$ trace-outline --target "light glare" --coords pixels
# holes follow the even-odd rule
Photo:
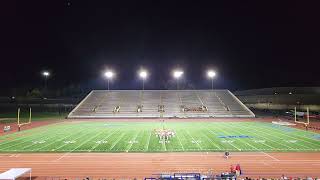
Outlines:
[[[50,75],[51,74],[47,71],[45,71],[41,74],[46,77]]]
[[[139,72],[139,76],[143,79],[146,79],[148,75],[148,72],[146,70],[142,70]]]
[[[111,71],[106,71],[104,75],[105,75],[106,78],[111,79],[114,75],[115,74]]]
[[[174,78],[178,79],[179,78],[183,75],[184,72],[180,70],[175,70],[173,73]]]
[[[210,70],[207,72],[207,76],[210,78],[214,78],[216,76],[216,72],[212,70]]]

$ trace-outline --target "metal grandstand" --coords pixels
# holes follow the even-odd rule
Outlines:
[[[256,117],[243,103],[228,90],[109,90],[93,90],[72,110],[68,116],[68,118],[156,118],[160,117],[171,118],[199,118],[222,117]]]

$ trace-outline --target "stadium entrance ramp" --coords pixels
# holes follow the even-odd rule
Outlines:
[[[69,113],[68,118],[162,118],[188,118],[239,117],[255,117],[252,111],[246,107],[243,103],[228,90],[109,90],[93,90]]]

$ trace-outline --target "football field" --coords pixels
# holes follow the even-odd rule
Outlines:
[[[0,152],[185,152],[193,152],[202,151],[206,152],[217,151],[271,151],[284,152],[293,151],[297,152],[302,151],[320,151],[320,134],[265,122],[132,122],[72,121],[48,125],[7,135],[0,136]],[[174,135],[165,141],[159,139],[156,132],[164,129],[172,131]]]

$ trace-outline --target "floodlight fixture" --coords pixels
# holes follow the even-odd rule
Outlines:
[[[113,71],[109,70],[107,70],[104,74],[104,75],[107,79],[107,84],[108,92],[110,90],[109,83],[109,82],[114,76],[115,75]]]
[[[181,70],[175,70],[173,73],[173,75],[175,79],[178,79],[185,73]]]
[[[139,73],[140,79],[141,77],[144,81],[147,77],[148,75],[148,72],[145,70],[141,70]]]
[[[50,72],[46,70],[45,71],[41,71],[43,72],[41,73],[44,78],[44,95],[46,93],[47,89],[47,80],[50,75]]]
[[[109,70],[104,73],[104,74],[107,79],[112,79],[114,75],[115,74],[111,71]]]
[[[213,79],[216,77],[217,73],[213,70],[208,70],[207,73],[207,77],[211,79],[211,88],[213,91]]]
[[[216,72],[213,70],[208,70],[207,72],[207,76],[212,79],[216,76]]]
[[[143,69],[139,71],[139,75],[142,80],[142,90],[144,90],[144,82],[147,77],[148,77],[148,73],[147,70]]]
[[[179,90],[179,80],[182,76],[184,73],[182,70],[178,69],[177,69],[173,71],[173,76],[177,81],[177,90]]]
[[[43,71],[42,74],[45,78],[46,77],[50,76],[50,73],[47,71]]]

